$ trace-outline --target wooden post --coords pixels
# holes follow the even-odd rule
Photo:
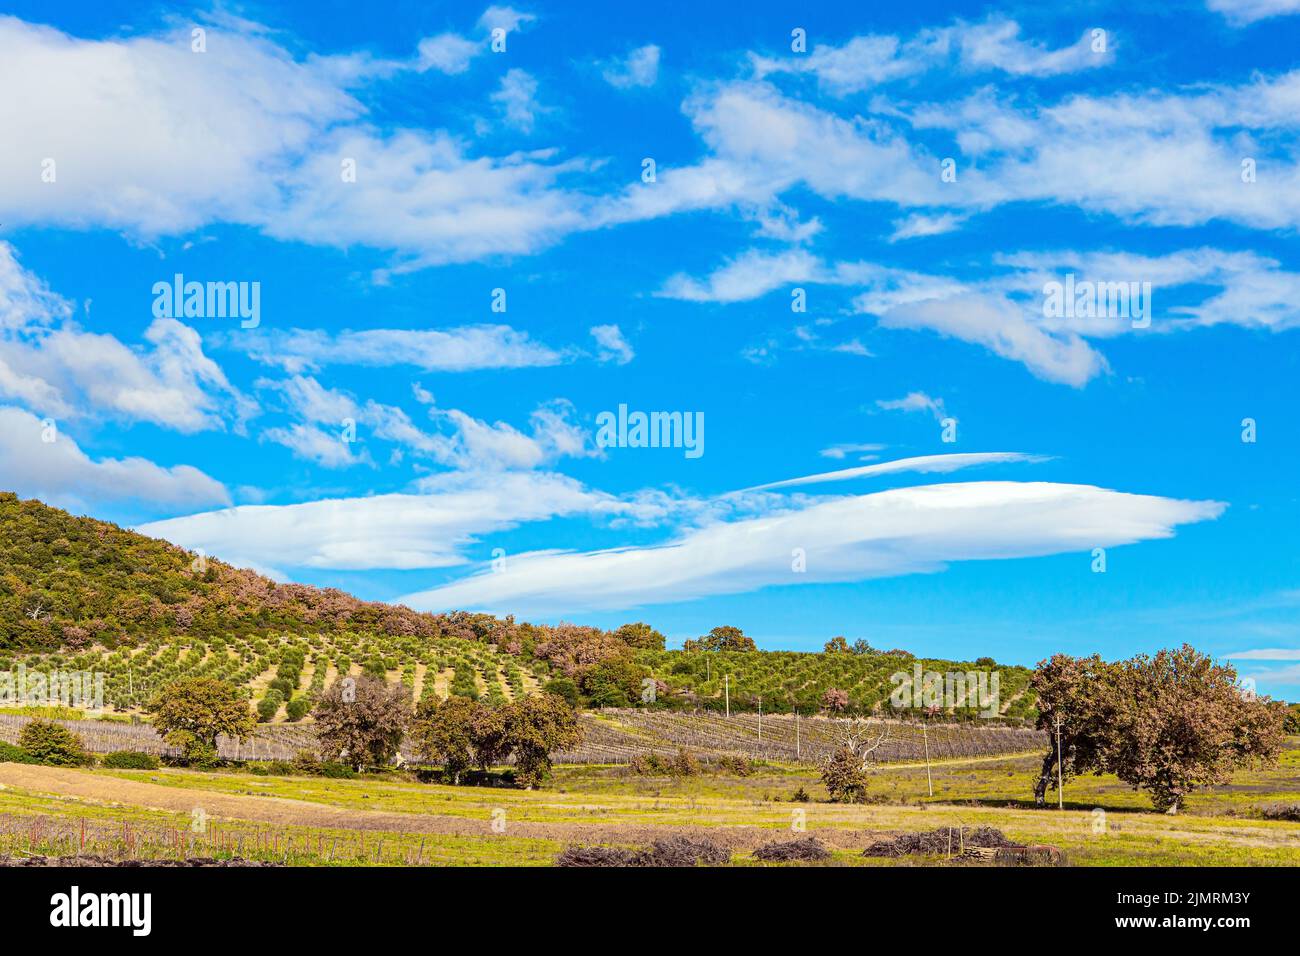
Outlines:
[[[726,715],[729,719],[729,674],[727,674],[724,679]]]
[[[801,761],[801,749],[799,715],[797,708],[795,712],[796,734],[796,760]]]
[[[933,798],[933,792],[929,751],[928,748],[928,732],[926,723],[923,721],[922,725],[923,729],[923,737],[925,752],[927,775],[927,783],[929,796]]]

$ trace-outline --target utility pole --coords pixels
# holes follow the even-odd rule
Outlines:
[[[730,710],[729,712],[729,673],[724,678],[724,689],[725,697],[726,715],[729,719]]]
[[[1058,809],[1063,811],[1063,777],[1062,773],[1063,757],[1061,746],[1061,724],[1059,710],[1056,716],[1056,743],[1058,778]]]
[[[928,746],[928,734],[927,725],[923,720],[922,724],[923,732],[923,739],[925,752],[927,775],[927,784],[929,796],[933,798],[933,792],[931,772],[930,757]]]

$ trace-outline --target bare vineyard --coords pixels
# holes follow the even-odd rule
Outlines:
[[[845,720],[827,717],[763,716],[752,714],[681,714],[633,710],[610,710],[583,716],[584,742],[577,750],[555,756],[556,763],[626,763],[639,754],[650,752],[668,755],[684,749],[706,758],[730,754],[783,762],[817,763],[837,745]],[[1029,726],[931,723],[924,726],[918,723],[871,720],[871,724],[890,725],[889,737],[877,752],[877,758],[886,762],[924,760],[927,744],[931,759],[989,756],[1038,750],[1044,743],[1042,733]]]
[[[0,861],[36,856],[69,858],[84,857],[115,861],[182,861],[202,858],[221,860],[249,860],[282,865],[435,865],[439,863],[439,837],[431,835],[374,836],[362,831],[294,832],[263,825],[203,820],[200,825],[178,826],[86,818],[0,813]]]
[[[839,730],[847,721],[826,717],[771,716],[668,713],[625,709],[582,714],[584,741],[578,749],[554,756],[558,764],[626,764],[639,754],[654,753],[670,755],[683,748],[704,758],[731,754],[782,762],[816,763],[836,746]],[[1039,749],[1044,743],[1041,733],[1027,726],[901,722],[872,720],[872,724],[890,725],[889,737],[876,754],[884,763],[925,759],[927,744],[931,759],[973,757],[1026,752]],[[301,750],[314,750],[317,743],[312,724],[260,724],[253,737],[243,743],[222,737],[217,743],[222,758],[234,760],[292,760]],[[59,721],[76,732],[93,754],[131,749],[160,756],[177,754],[149,725],[88,720]],[[0,739],[14,744],[29,717],[0,714]]]

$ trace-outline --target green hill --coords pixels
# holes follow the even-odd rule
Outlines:
[[[1015,718],[1033,714],[1026,668],[914,658],[904,651],[877,652],[862,642],[825,653],[710,650],[694,641],[686,651],[663,650],[663,636],[644,623],[611,631],[565,623],[549,626],[462,612],[435,615],[358,599],[338,590],[278,582],[107,523],[0,492],[0,671],[101,671],[107,674],[105,701],[115,710],[144,707],[155,688],[180,676],[214,676],[244,687],[265,721],[303,719],[323,688],[343,675],[369,671],[406,684],[417,697],[455,693],[501,702],[547,685],[583,706],[635,706],[662,709],[798,712],[882,713],[891,692],[917,666],[940,673],[996,670],[1000,680],[1000,712]],[[972,717],[978,708],[942,706],[954,716]],[[742,634],[734,646],[753,646]]]

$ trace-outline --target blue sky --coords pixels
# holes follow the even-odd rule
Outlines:
[[[1300,693],[1296,396],[1300,209],[1300,4],[1290,0],[1209,3],[1032,5],[747,5],[744,17],[716,5],[402,5],[382,12],[329,3],[139,9],[137,4],[8,4],[0,28],[1,121],[9,133],[0,175],[0,485],[291,579],[434,610],[458,607],[609,626],[644,618],[678,641],[729,622],[769,648],[814,649],[836,633],[927,654],[1032,663],[1057,650],[1123,656],[1185,641],[1236,661],[1268,693]],[[703,417],[704,450],[600,446],[596,416],[620,407]],[[154,287],[174,277],[258,286],[257,319],[158,313]],[[1147,316],[1052,314],[1044,289],[1072,274],[1078,282],[1150,284]]]

